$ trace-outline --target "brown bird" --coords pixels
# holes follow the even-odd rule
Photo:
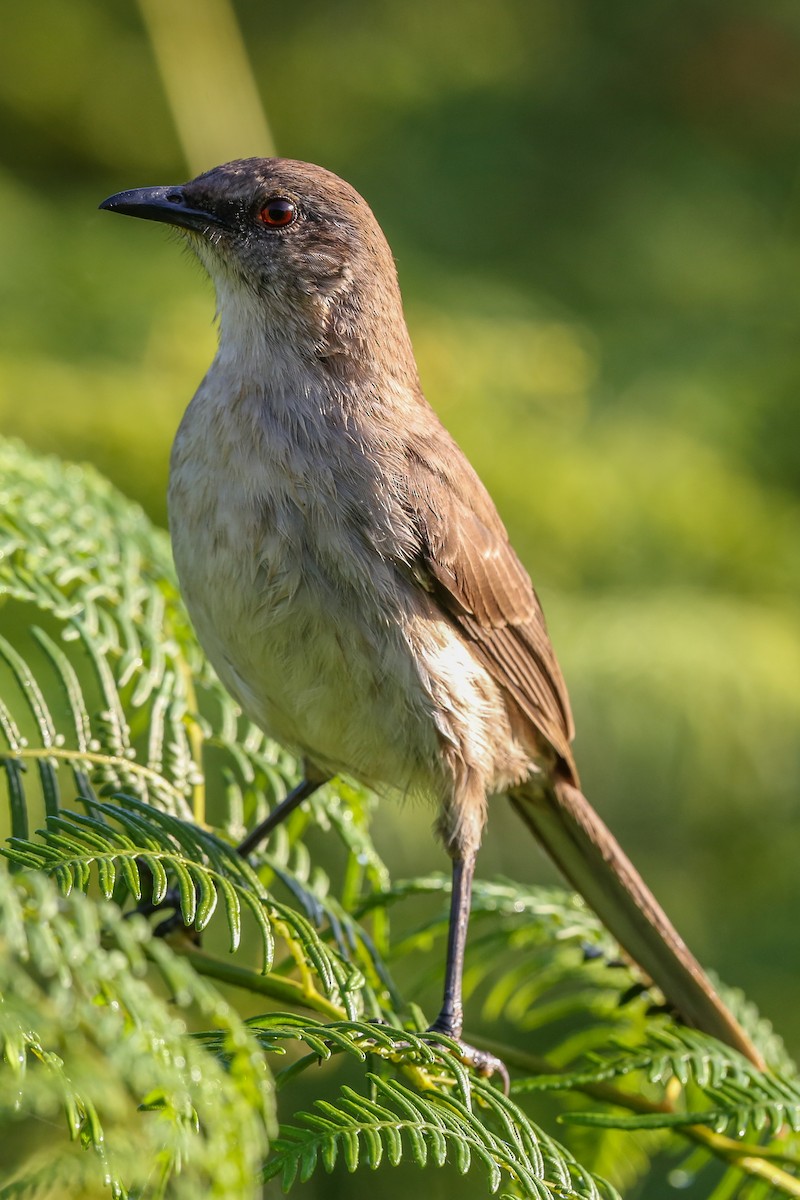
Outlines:
[[[425,795],[438,806],[438,832],[452,861],[453,880],[443,1006],[431,1030],[462,1038],[462,970],[474,867],[490,799],[503,793],[567,878],[685,1021],[725,1042],[762,1067],[760,1056],[605,825],[581,793],[571,748],[573,726],[567,692],[532,584],[481,481],[422,395],[391,252],[371,209],[352,187],[322,167],[283,159],[250,159],[219,166],[184,185],[135,189],[108,198],[100,208],[170,224],[182,232],[215,281],[220,336],[217,354],[182,420],[172,451],[169,494],[170,529],[182,592],[201,643],[221,679],[252,721],[303,757],[306,779],[239,847],[245,854],[322,782],[343,772],[379,790]],[[495,1058],[464,1045],[464,1058],[486,1072],[502,1068]]]

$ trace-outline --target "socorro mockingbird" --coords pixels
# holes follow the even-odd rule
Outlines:
[[[343,772],[378,790],[424,795],[438,806],[437,831],[452,861],[453,880],[443,1005],[431,1031],[462,1038],[462,971],[473,871],[490,800],[503,793],[560,869],[685,1021],[738,1049],[760,1067],[762,1059],[603,822],[581,793],[571,748],[573,726],[567,694],[536,594],[482,482],[422,395],[391,252],[371,209],[350,185],[320,166],[275,158],[233,161],[182,185],[134,189],[111,196],[100,207],[179,228],[214,280],[219,322],[219,350],[180,424],[172,451],[169,492],[170,529],[181,589],[198,637],[220,678],[251,720],[303,758],[306,779],[239,847],[245,854],[320,783]],[[464,1059],[487,1073],[503,1067],[494,1057],[464,1045]]]

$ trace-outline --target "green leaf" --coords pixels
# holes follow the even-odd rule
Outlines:
[[[379,1100],[374,1101],[346,1086],[340,1090],[338,1104],[318,1100],[312,1111],[295,1114],[292,1125],[284,1126],[265,1169],[265,1179],[282,1173],[285,1182],[294,1180],[298,1171],[306,1180],[308,1168],[320,1157],[327,1170],[333,1167],[339,1150],[349,1170],[354,1171],[362,1160],[374,1168],[384,1159],[395,1166],[402,1158],[404,1136],[408,1141],[412,1158],[418,1166],[444,1166],[451,1145],[460,1171],[467,1172],[476,1161],[485,1169],[490,1192],[496,1192],[504,1178],[520,1185],[525,1195],[548,1197],[554,1193],[595,1200],[601,1195],[594,1181],[552,1139],[546,1138],[510,1100],[500,1098],[486,1085],[476,1085],[476,1096],[495,1119],[502,1114],[501,1127],[507,1127],[505,1118],[513,1117],[524,1126],[532,1143],[544,1142],[547,1154],[539,1154],[535,1161],[523,1151],[524,1138],[518,1138],[513,1149],[488,1122],[476,1119],[468,1107],[449,1094],[432,1091],[417,1093],[399,1083],[369,1075]],[[605,1196],[614,1196],[613,1190],[604,1184]]]
[[[149,935],[144,923],[129,924],[111,904],[95,905],[80,893],[60,902],[51,884],[36,874],[12,879],[0,865],[0,1042],[5,1048],[5,1065],[0,1065],[0,1117],[7,1129],[21,1111],[48,1113],[51,1127],[60,1107],[65,1131],[90,1152],[72,1166],[77,1173],[70,1194],[93,1192],[105,1179],[122,1194],[147,1183],[157,1160],[173,1180],[171,1195],[189,1200],[198,1194],[256,1196],[255,1176],[273,1126],[272,1092],[268,1074],[244,1025],[213,990],[162,944],[155,955],[165,974],[179,974],[183,988],[167,1003],[142,975],[143,955],[149,949]],[[189,1008],[211,1024],[230,1062],[228,1070],[176,1021],[176,1006]],[[40,1145],[37,1171],[48,1159],[56,1176],[65,1147],[54,1136]],[[149,1122],[137,1113],[137,1107],[152,1108],[154,1095],[159,1097],[159,1122]],[[12,1139],[6,1147],[6,1166],[12,1168],[16,1154]],[[16,1168],[25,1171],[24,1156]]]

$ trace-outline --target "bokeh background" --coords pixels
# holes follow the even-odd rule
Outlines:
[[[541,594],[574,701],[583,784],[702,959],[750,995],[800,1052],[800,626],[797,619],[800,565],[800,8],[790,0],[626,3],[616,0],[343,0],[194,0],[36,0],[4,8],[0,72],[0,430],[43,450],[94,463],[163,524],[168,450],[174,426],[215,349],[211,287],[164,230],[96,212],[99,199],[126,186],[177,182],[224,159],[271,151],[320,162],[349,179],[370,201],[393,244],[425,390],[486,480]],[[424,810],[383,807],[376,836],[396,873],[443,866]],[[550,879],[548,866],[499,804],[483,851],[482,872]]]

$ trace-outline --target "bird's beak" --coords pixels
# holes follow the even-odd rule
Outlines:
[[[222,223],[216,215],[209,211],[194,207],[186,203],[182,186],[157,186],[124,191],[111,196],[98,205],[100,209],[164,223],[188,229],[202,231]]]

